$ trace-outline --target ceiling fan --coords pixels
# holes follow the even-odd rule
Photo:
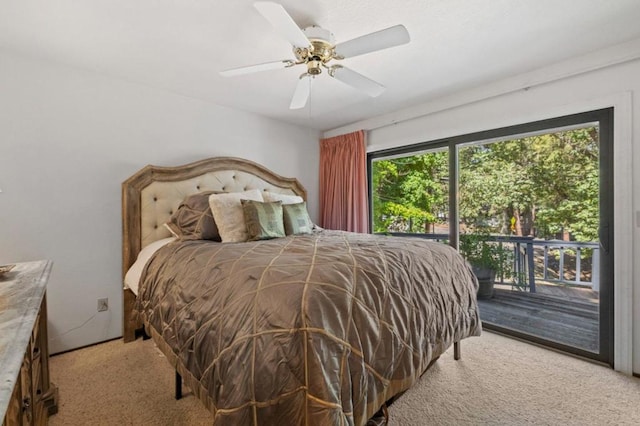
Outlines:
[[[306,72],[301,74],[291,101],[290,109],[299,109],[305,106],[309,97],[313,78],[322,73],[323,68],[327,71],[328,75],[361,91],[372,97],[378,96],[385,90],[384,86],[357,72],[338,64],[328,65],[331,60],[340,60],[408,43],[410,39],[408,32],[403,25],[397,25],[352,39],[335,45],[333,34],[329,31],[317,26],[300,29],[282,5],[267,1],[254,2],[254,8],[267,20],[293,45],[293,52],[296,59],[289,59],[236,68],[219,72],[223,76],[234,76],[269,70],[292,67],[298,65],[306,65]]]

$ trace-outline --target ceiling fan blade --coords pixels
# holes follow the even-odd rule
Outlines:
[[[344,58],[348,58],[400,45],[408,43],[411,39],[407,30],[403,25],[397,25],[379,31],[364,35],[348,41],[339,44],[335,46],[335,53],[337,57]]]
[[[293,46],[300,47],[306,47],[310,46],[309,40],[291,17],[286,11],[282,5],[272,2],[264,1],[254,2],[254,6],[263,17],[272,24],[275,29],[280,32],[282,36],[290,42]]]
[[[313,78],[308,74],[301,75],[296,87],[295,91],[290,104],[290,109],[299,109],[303,108],[306,104],[310,94],[311,89],[311,85]]]
[[[294,62],[290,60],[283,60],[279,61],[265,63],[242,67],[236,68],[220,71],[220,75],[225,77],[241,75],[257,72],[269,70],[286,68],[294,65]]]
[[[380,95],[384,92],[385,88],[384,86],[348,68],[340,66],[335,66],[331,68],[329,75],[363,92],[372,97],[376,97]]]

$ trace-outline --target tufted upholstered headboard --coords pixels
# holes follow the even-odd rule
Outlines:
[[[164,167],[148,165],[122,183],[123,259],[123,276],[135,261],[140,250],[151,242],[170,236],[169,232],[164,225],[186,196],[205,191],[239,192],[251,189],[298,195],[306,199],[306,191],[296,178],[285,178],[252,161],[229,157],[215,157],[176,167]],[[127,315],[135,296],[125,288],[124,315],[124,341],[132,340],[136,325],[134,320]]]

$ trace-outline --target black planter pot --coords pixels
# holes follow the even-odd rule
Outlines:
[[[494,297],[494,287],[496,272],[493,270],[485,267],[481,267],[473,266],[472,269],[478,280],[479,286],[477,294],[477,299],[488,299]]]

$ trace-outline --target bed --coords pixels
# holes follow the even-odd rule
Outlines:
[[[139,276],[124,289],[124,342],[134,341],[138,330],[145,329],[192,391],[214,415],[214,424],[365,424],[386,402],[408,389],[445,350],[467,337],[480,335],[481,328],[476,300],[477,282],[467,263],[451,247],[418,239],[359,234],[318,229],[294,235],[251,242],[224,243],[207,240],[178,240],[164,226],[187,196],[205,192],[226,193],[256,190],[306,199],[306,191],[296,179],[279,176],[253,161],[227,157],[213,158],[178,167],[147,166],[123,183],[123,275],[137,267]],[[138,259],[144,247],[155,247],[152,255]]]

